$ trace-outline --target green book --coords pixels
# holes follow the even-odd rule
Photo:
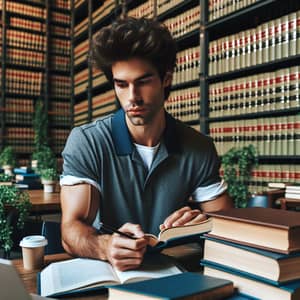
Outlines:
[[[232,281],[203,275],[195,273],[186,272],[179,274],[173,275],[161,278],[125,284],[110,286],[109,289],[109,300],[116,300],[128,299],[132,300],[165,299],[174,300],[178,299],[183,300],[193,299],[204,300],[215,299],[213,300],[224,299],[234,294],[234,289]]]

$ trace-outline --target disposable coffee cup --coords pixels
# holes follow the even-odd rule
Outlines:
[[[23,263],[24,269],[29,270],[33,270],[42,268],[44,261],[44,253],[45,247],[48,243],[47,239],[43,236],[39,235],[30,235],[32,236],[27,236],[25,237],[21,240],[20,245],[22,248]]]

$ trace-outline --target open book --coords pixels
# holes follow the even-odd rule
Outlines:
[[[182,273],[181,268],[175,265],[175,263],[169,257],[162,255],[147,255],[141,267],[135,270],[123,271],[119,271],[115,269],[107,262],[98,260],[79,258],[53,263],[48,266],[40,272],[38,280],[39,292],[41,296],[58,296],[66,294],[71,294],[85,291],[89,291],[112,285],[123,283],[134,282],[153,278],[157,278]]]
[[[157,249],[169,247],[181,244],[190,242],[199,241],[199,235],[203,233],[209,232],[212,228],[212,218],[209,218],[197,224],[178,226],[174,227],[165,229],[161,231],[157,237],[151,234],[146,234],[149,240],[149,245]]]

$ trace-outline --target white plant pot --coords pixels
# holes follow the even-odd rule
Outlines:
[[[44,188],[44,192],[47,193],[51,193],[55,192],[56,181],[47,180],[43,180],[42,178],[42,183]]]
[[[13,170],[12,166],[8,165],[4,165],[3,167],[4,171],[5,174],[11,176],[13,175],[12,168]]]

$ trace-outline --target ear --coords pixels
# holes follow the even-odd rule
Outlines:
[[[169,71],[167,71],[164,77],[163,84],[164,87],[170,86],[172,83],[173,76],[173,72]]]

